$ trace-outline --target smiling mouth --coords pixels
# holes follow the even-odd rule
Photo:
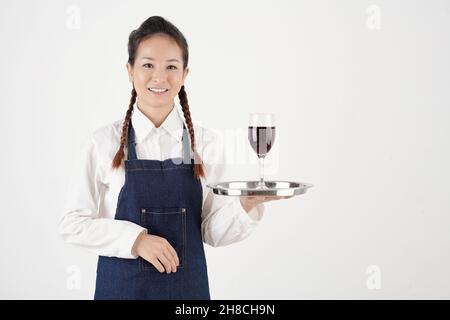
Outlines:
[[[152,88],[148,88],[149,91],[156,94],[162,94],[168,91],[168,89],[160,89]]]

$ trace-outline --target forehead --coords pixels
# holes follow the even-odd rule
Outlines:
[[[158,34],[144,40],[139,44],[136,56],[138,60],[144,57],[151,57],[157,60],[177,59],[181,61],[182,59],[182,53],[181,49],[175,41],[171,37],[164,35],[160,35]]]

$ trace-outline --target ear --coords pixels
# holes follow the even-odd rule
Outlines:
[[[132,84],[133,82],[133,66],[132,66],[128,63],[127,62],[126,66],[128,73],[129,80]]]
[[[189,67],[188,67],[184,70],[183,75],[183,81],[182,85],[184,85],[184,82],[189,72]]]

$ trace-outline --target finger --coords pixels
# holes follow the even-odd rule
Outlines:
[[[267,197],[263,197],[265,198],[261,200],[261,204],[263,202],[267,202],[275,200],[279,199],[278,198],[277,196],[265,196]]]
[[[273,197],[268,197],[269,199],[268,201],[276,200],[287,199],[292,197],[294,196],[271,196]]]
[[[255,203],[260,203],[266,201],[266,199],[271,198],[267,196],[254,196],[253,198],[252,196],[250,200]]]
[[[167,274],[171,273],[171,269],[172,269],[171,265],[169,261],[164,255],[164,253],[161,253],[157,258],[163,265]]]
[[[179,261],[178,256],[175,250],[172,246],[167,240],[168,239],[164,239],[164,248],[170,252],[171,256],[175,256],[175,261],[176,265],[179,265]]]
[[[268,197],[266,196],[254,196],[250,197],[250,200],[255,201],[262,201],[266,199]]]
[[[160,273],[163,273],[164,272],[164,268],[162,264],[157,260],[159,259],[153,258],[146,260],[152,264]]]
[[[180,266],[178,265],[180,264],[178,256],[174,248],[170,245],[169,244],[168,249],[170,253],[174,258],[175,260],[176,266]]]
[[[172,272],[176,272],[176,263],[174,258],[167,248],[163,253],[166,258],[169,262],[171,266],[171,270]]]

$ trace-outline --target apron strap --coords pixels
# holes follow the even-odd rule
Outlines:
[[[131,118],[130,121],[128,128],[127,146],[128,152],[128,160],[136,160],[137,158],[135,146],[136,146],[135,137],[135,133],[133,128],[132,125]]]
[[[191,164],[191,153],[189,141],[190,141],[189,138],[187,130],[183,122],[183,135],[182,139],[183,153],[183,163],[186,164]]]

